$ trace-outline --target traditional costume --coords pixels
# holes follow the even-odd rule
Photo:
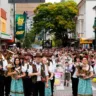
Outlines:
[[[16,67],[18,68],[15,68],[16,72],[17,72],[17,74],[12,76],[11,86],[10,95],[11,96],[24,96],[23,83],[22,78],[18,79],[16,79],[16,76],[21,74],[21,73],[26,71],[22,68],[22,70],[20,67]]]
[[[78,96],[93,96],[93,92],[92,92],[92,84],[91,84],[91,79],[89,78],[88,79],[84,79],[82,76],[79,77],[79,84],[78,84]],[[86,70],[83,69],[82,68],[78,69],[79,70],[79,74],[85,74],[86,76],[89,76],[90,75],[90,72],[93,72],[93,68],[91,66],[87,65]],[[88,68],[89,68],[89,69]],[[81,69],[81,70],[80,70]],[[88,69],[88,70],[87,69]]]

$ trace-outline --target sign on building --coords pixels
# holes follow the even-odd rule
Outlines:
[[[26,17],[25,16],[20,14],[16,14],[16,33],[15,34],[16,38],[20,40],[20,39],[24,38],[25,32],[25,19]]]
[[[40,3],[38,2],[42,3],[46,1],[45,0],[8,0],[9,3]]]
[[[92,44],[93,40],[86,40],[80,39],[80,44]]]

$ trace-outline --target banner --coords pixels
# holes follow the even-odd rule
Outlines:
[[[16,14],[16,30],[15,37],[20,40],[21,39],[23,39],[25,34],[25,16],[21,14]]]

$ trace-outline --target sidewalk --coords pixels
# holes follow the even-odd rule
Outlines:
[[[72,94],[71,87],[64,87],[64,90],[55,90],[54,96],[72,96]]]
[[[63,80],[64,76],[63,76],[59,79],[61,79],[61,85],[60,86],[56,86],[54,94],[54,96],[72,96],[72,86],[70,81],[70,86],[68,87],[64,87],[63,83],[64,81]],[[92,83],[93,96],[96,96],[96,83]]]
[[[63,85],[59,86],[55,88],[54,96],[72,96],[72,91],[71,86],[67,87],[63,87]],[[96,84],[93,83],[92,86],[93,92],[93,96],[96,96]]]

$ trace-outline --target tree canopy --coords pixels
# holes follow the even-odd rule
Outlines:
[[[33,27],[33,28],[37,35],[38,34],[41,32],[43,31],[41,30],[45,30],[45,32],[49,31],[51,34],[51,32],[54,33],[57,39],[62,39],[60,40],[64,41],[64,38],[68,38],[65,36],[67,36],[66,34],[67,30],[70,30],[70,32],[74,32],[75,28],[75,24],[74,17],[76,16],[77,12],[77,5],[73,0],[69,0],[64,2],[58,3],[53,3],[55,4],[49,3],[40,4],[34,11],[35,15],[33,19],[34,20]]]

